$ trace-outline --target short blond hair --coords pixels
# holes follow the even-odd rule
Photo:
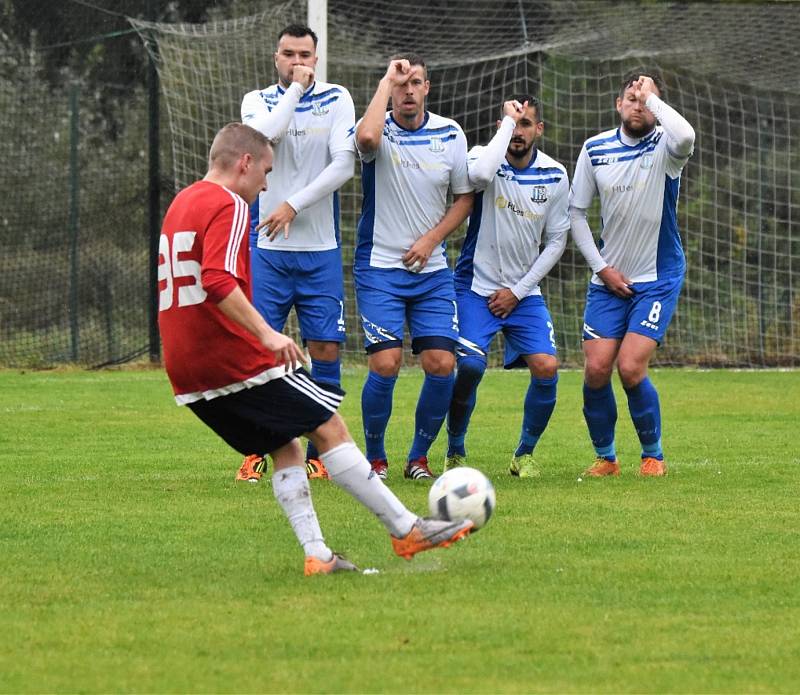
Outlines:
[[[256,159],[260,159],[263,154],[271,145],[270,141],[263,134],[251,127],[237,122],[232,122],[220,129],[214,138],[209,153],[208,169],[228,169],[234,165],[243,154],[249,153]]]

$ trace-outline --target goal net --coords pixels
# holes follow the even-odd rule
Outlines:
[[[502,101],[513,92],[528,92],[540,96],[546,127],[541,149],[565,164],[571,176],[579,149],[587,137],[618,124],[614,100],[622,74],[637,66],[657,67],[664,74],[667,99],[697,130],[695,152],[683,174],[678,216],[689,268],[682,298],[657,360],[661,365],[756,366],[800,366],[800,79],[797,72],[800,7],[794,3],[631,3],[506,0],[390,2],[386,0],[328,0],[328,80],[350,88],[358,113],[363,113],[392,52],[414,50],[426,58],[431,82],[428,109],[459,121],[471,146],[490,139]],[[242,94],[276,81],[272,57],[278,30],[291,21],[306,22],[306,2],[261,3],[236,3],[252,15],[197,25],[133,23],[157,54],[163,93],[169,115],[176,190],[203,175],[210,138],[224,123],[238,119]],[[555,322],[561,360],[568,365],[579,365],[581,320],[589,271],[572,242],[542,287]],[[359,174],[342,190],[342,223],[348,319],[347,357],[354,361],[363,355],[350,269],[360,202]],[[457,255],[464,231],[448,240],[449,254]],[[500,364],[499,342],[492,351],[492,364]],[[600,227],[596,208],[589,217],[595,231]]]

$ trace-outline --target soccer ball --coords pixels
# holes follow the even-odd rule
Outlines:
[[[474,523],[474,530],[481,528],[488,522],[494,510],[496,501],[494,488],[486,476],[475,468],[459,467],[447,471],[436,479],[429,492],[429,509],[432,517],[444,520],[469,519]]]

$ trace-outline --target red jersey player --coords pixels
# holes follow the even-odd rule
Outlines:
[[[298,435],[307,436],[319,451],[332,480],[372,511],[389,531],[395,553],[407,559],[432,547],[445,547],[470,533],[473,522],[423,519],[410,512],[373,472],[336,411],[345,393],[338,386],[314,381],[301,365],[306,358],[292,339],[272,329],[250,303],[248,233],[249,205],[266,186],[266,176],[272,168],[272,151],[268,140],[256,130],[235,122],[220,129],[211,145],[207,176],[178,194],[165,215],[160,242],[159,271],[159,321],[166,369],[179,405],[185,405],[238,452],[267,451],[274,461],[273,491],[305,553],[305,575],[358,569],[326,546],[313,506]]]

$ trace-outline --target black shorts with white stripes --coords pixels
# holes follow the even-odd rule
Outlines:
[[[294,372],[260,385],[231,394],[188,404],[189,408],[210,428],[241,454],[271,453],[300,435],[314,430],[331,418],[338,408],[344,396],[344,391],[332,384],[316,381],[301,367]]]

